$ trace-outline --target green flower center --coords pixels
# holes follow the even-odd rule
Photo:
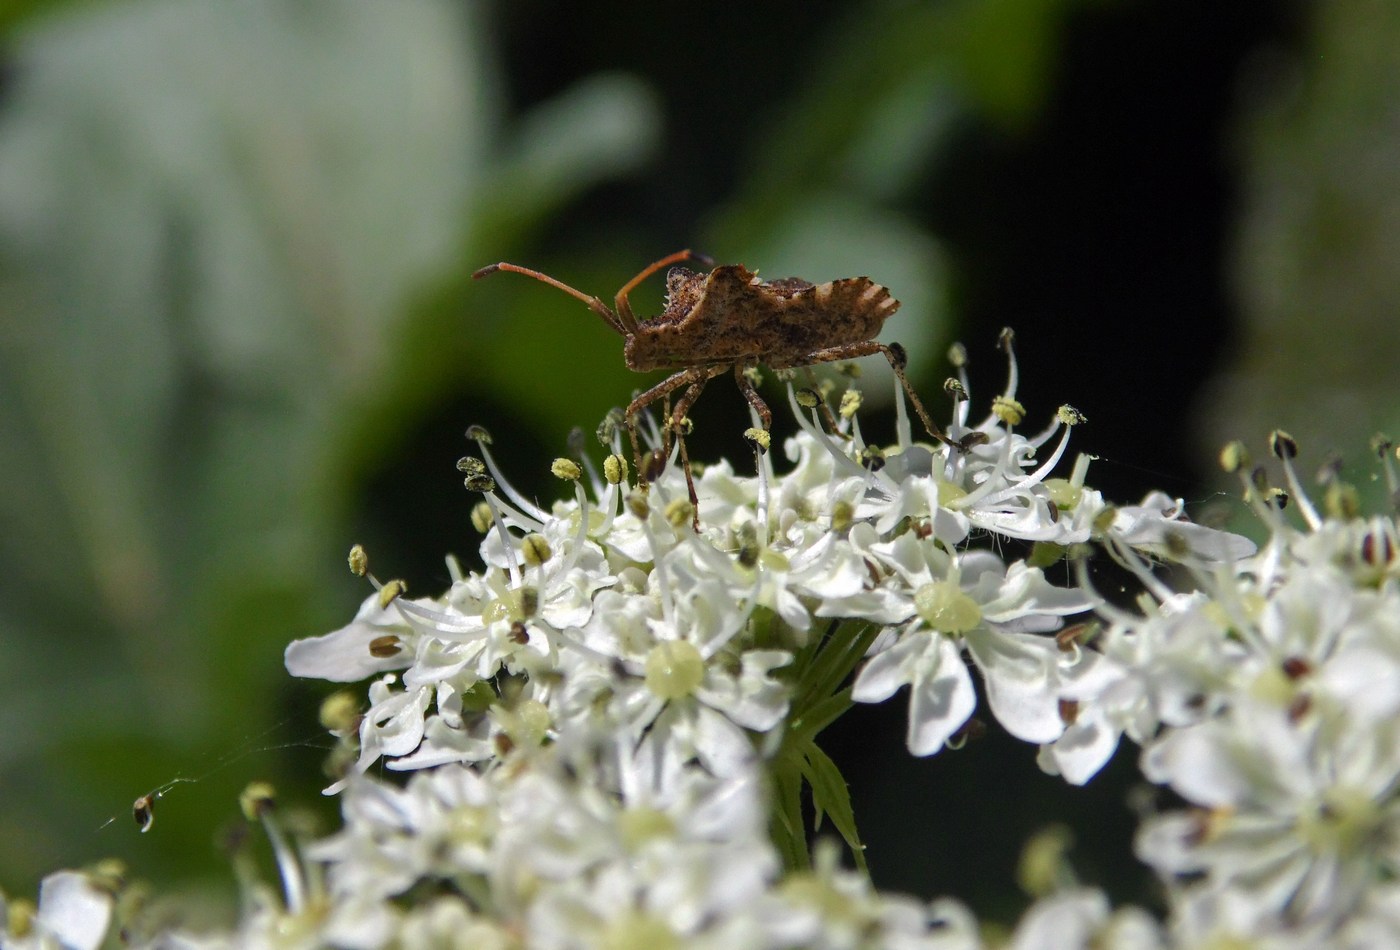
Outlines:
[[[637,911],[628,911],[612,921],[600,938],[598,946],[604,950],[674,950],[682,945],[679,938],[664,921]]]
[[[982,617],[979,605],[969,596],[963,592],[956,581],[939,581],[923,585],[915,593],[914,602],[916,611],[922,620],[932,629],[948,634],[963,633],[978,627]]]
[[[693,694],[703,681],[706,663],[697,648],[685,641],[665,641],[653,647],[646,661],[645,684],[657,696],[666,700],[676,700]]]
[[[1356,789],[1339,787],[1330,790],[1315,811],[1306,812],[1299,818],[1298,827],[1301,836],[1316,853],[1354,853],[1374,838],[1375,831],[1382,821],[1382,816],[1375,802],[1365,793]]]

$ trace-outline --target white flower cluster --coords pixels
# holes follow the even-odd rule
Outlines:
[[[1102,608],[1109,623],[1098,643],[1111,672],[1091,701],[1092,714],[1072,728],[1115,740],[1119,731],[1145,746],[1140,768],[1149,780],[1169,787],[1193,807],[1151,817],[1140,830],[1138,852],[1167,882],[1178,945],[1379,947],[1400,946],[1400,545],[1394,518],[1356,518],[1338,485],[1329,492],[1332,510],[1325,519],[1313,508],[1291,468],[1292,441],[1276,433],[1275,450],[1287,470],[1291,497],[1306,527],[1293,528],[1266,499],[1258,475],[1245,483],[1272,537],[1257,556],[1196,574],[1193,593],[1180,593],[1157,582],[1131,554],[1120,552],[1146,583],[1145,614],[1133,616]]]
[[[553,471],[573,483],[574,498],[545,510],[508,485],[478,432],[483,458],[461,464],[483,501],[475,513],[485,570],[466,573],[451,561],[452,587],[438,597],[409,599],[399,581],[380,584],[347,627],[286,649],[292,674],[351,684],[371,677],[367,703],[338,693],[323,712],[336,736],[344,826],[329,838],[291,845],[267,811],[252,806],[278,852],[283,892],[255,891],[233,933],[201,937],[156,930],[155,946],[669,948],[977,948],[987,939],[961,904],[881,895],[826,847],[807,857],[799,783],[851,844],[856,842],[842,780],[812,739],[853,702],[881,702],[908,686],[908,749],[919,756],[957,745],[983,694],[989,712],[1014,736],[1039,745],[1041,768],[1081,785],[1102,768],[1124,736],[1143,747],[1142,772],[1190,806],[1149,817],[1138,835],[1139,856],[1162,875],[1169,909],[1165,923],[1057,877],[1006,940],[1007,947],[1400,946],[1400,538],[1395,521],[1316,513],[1280,450],[1305,528],[1291,528],[1258,475],[1246,485],[1272,536],[1266,547],[1187,521],[1180,502],[1154,492],[1137,505],[1114,507],[1086,485],[1082,458],[1068,479],[1052,477],[1078,414],[1067,407],[1037,436],[1020,435],[1014,359],[1009,383],[985,420],[970,424],[965,378],[953,381],[954,419],[936,445],[915,444],[901,414],[897,445],[884,451],[865,444],[850,393],[837,416],[810,392],[789,392],[800,431],[783,445],[791,469],[780,476],[764,452],[752,477],[718,462],[696,479],[697,512],[676,457],[643,489],[629,487],[619,431],[606,432],[606,464],[558,460]],[[39,904],[12,915],[4,946],[96,946],[113,913],[104,891],[67,871],[48,880]],[[1053,583],[1044,568],[1091,542],[1141,580],[1137,610],[1112,606],[1092,591],[1080,558]]]

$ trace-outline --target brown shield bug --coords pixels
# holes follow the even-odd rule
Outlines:
[[[882,344],[873,339],[900,305],[883,286],[866,277],[845,278],[817,284],[793,276],[764,282],[742,265],[720,265],[703,274],[675,265],[666,275],[667,296],[662,314],[637,320],[627,297],[646,279],[663,268],[691,260],[712,263],[688,249],[673,253],[647,266],[615,293],[614,308],[543,273],[503,261],[474,272],[475,279],[500,271],[518,273],[553,286],[584,302],[624,339],[624,360],[632,371],[673,370],[672,375],[634,398],[624,411],[629,424],[647,406],[685,387],[671,414],[671,429],[680,433],[680,424],[708,381],[732,368],[740,391],[759,416],[766,432],[773,416],[745,371],[760,364],[776,369],[788,369],[846,360],[877,353],[885,355],[926,429],[938,440],[947,441],[910,385],[904,371],[907,358],[901,346]]]

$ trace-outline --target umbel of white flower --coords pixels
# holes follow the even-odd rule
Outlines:
[[[895,446],[873,447],[862,438],[853,389],[834,414],[818,393],[788,390],[797,433],[740,471],[721,460],[696,479],[696,510],[676,457],[643,488],[630,478],[618,427],[600,429],[607,458],[556,461],[574,496],[544,508],[515,490],[493,462],[485,433],[474,432],[482,458],[464,460],[485,568],[466,572],[449,559],[452,587],[436,596],[409,598],[401,581],[381,582],[345,628],[289,645],[285,664],[294,675],[369,685],[367,698],[345,690],[327,700],[322,720],[341,743],[334,758],[344,826],[325,839],[298,842],[280,826],[267,789],[246,795],[245,812],[264,825],[278,858],[282,889],[253,888],[234,931],[194,936],[164,923],[121,922],[130,943],[169,946],[669,948],[986,947],[972,914],[953,900],[925,902],[874,892],[866,876],[844,782],[815,739],[849,704],[907,697],[907,748],[919,756],[958,746],[979,707],[1038,750],[1041,767],[1078,785],[1090,780],[1126,737],[1143,748],[1143,774],[1189,804],[1147,819],[1137,850],[1162,877],[1168,908],[1164,921],[1079,886],[1054,848],[1030,847],[1023,876],[1036,901],[1005,945],[1016,947],[1400,946],[1400,557],[1394,518],[1357,519],[1333,484],[1325,518],[1307,500],[1291,468],[1292,442],[1275,439],[1302,528],[1281,516],[1282,494],[1231,454],[1271,538],[1264,547],[1187,521],[1181,502],[1154,492],[1137,505],[1113,506],[1086,484],[1087,459],[1056,477],[1077,412],[1064,407],[1042,431],[1022,435],[1015,360],[989,415],[974,424],[960,358],[946,438],[916,443],[901,410]],[[49,879],[37,905],[11,902],[4,946],[98,946],[113,914],[113,889],[66,871]],[[1130,612],[1094,592],[1077,553],[1094,546],[1138,577],[1144,592]],[[857,869],[845,869],[831,841],[807,853],[802,786],[853,849]],[[351,567],[366,575],[367,556],[356,548]],[[1069,551],[1074,569],[1045,570]]]

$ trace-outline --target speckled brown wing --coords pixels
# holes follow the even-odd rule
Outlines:
[[[637,370],[720,363],[757,362],[778,368],[806,365],[806,356],[823,349],[872,339],[899,305],[884,287],[863,276],[814,285],[800,278],[783,278],[765,283],[741,265],[723,265],[703,276],[689,271],[668,274],[668,306],[663,314],[642,323],[626,344],[627,365]]]
[[[820,350],[875,339],[886,320],[900,306],[886,288],[863,276],[837,280],[815,285],[791,296],[777,300],[767,325],[764,363],[775,369],[806,365],[809,361],[806,357]]]

